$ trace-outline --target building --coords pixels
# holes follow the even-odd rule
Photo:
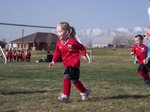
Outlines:
[[[12,40],[10,43],[13,48],[14,44],[16,47],[16,49],[22,49],[37,50],[51,50],[55,48],[56,43],[58,40],[58,36],[56,34],[52,33],[50,33],[39,32],[32,34],[21,38],[15,39],[17,40]]]
[[[95,44],[91,47],[96,48],[107,48],[107,44]]]
[[[2,48],[6,48],[5,47],[7,43],[6,43],[2,41],[0,41],[0,45]]]
[[[95,44],[91,47],[96,48],[113,48],[115,46],[112,44],[108,43],[106,44]]]

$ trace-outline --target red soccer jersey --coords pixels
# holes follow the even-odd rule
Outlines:
[[[69,39],[64,43],[60,40],[57,42],[53,58],[54,63],[55,61],[56,63],[57,59],[58,61],[61,55],[64,65],[64,67],[72,66],[73,67],[79,68],[80,66],[80,54],[81,52],[82,56],[86,56],[86,51],[85,47],[74,39],[72,38]]]
[[[144,59],[146,58],[147,54],[147,46],[143,45],[142,46],[134,45],[131,50],[131,52],[132,52],[136,55],[138,62],[138,64],[142,64]]]

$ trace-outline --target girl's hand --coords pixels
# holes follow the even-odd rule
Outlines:
[[[135,56],[134,52],[131,52],[130,54],[133,60],[135,57]]]
[[[51,68],[54,63],[54,61],[53,61],[49,63],[48,68]]]
[[[146,64],[148,63],[148,59],[147,58],[143,60],[143,63]]]
[[[88,60],[86,56],[81,57],[88,63]]]
[[[145,64],[149,63],[150,57],[148,56],[147,58],[143,60],[144,65]]]

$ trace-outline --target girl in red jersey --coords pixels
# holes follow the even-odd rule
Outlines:
[[[149,72],[145,64],[143,64],[143,61],[146,59],[147,55],[147,45],[146,47],[143,43],[143,36],[141,35],[136,35],[135,38],[135,43],[136,43],[132,48],[130,54],[131,54],[133,58],[136,56],[138,65],[139,65],[138,69],[138,73],[143,77],[144,81],[144,83],[150,85],[150,80],[148,72]],[[135,54],[135,56],[133,55]]]
[[[26,50],[25,55],[25,60],[28,62],[30,62],[31,56],[31,52],[28,50]]]
[[[71,81],[78,90],[79,90],[82,100],[87,100],[90,93],[88,89],[86,89],[79,79],[80,75],[80,68],[79,70],[80,64],[80,53],[81,53],[84,60],[87,61],[86,52],[86,50],[84,46],[77,41],[76,42],[75,35],[76,33],[74,28],[72,27],[70,27],[69,23],[65,22],[61,22],[57,25],[56,32],[57,30],[57,34],[60,40],[57,42],[53,57],[52,62],[49,63],[49,69],[58,59],[59,61],[60,55],[62,58],[65,70],[64,74],[64,78],[63,82],[64,84],[63,91],[58,98],[58,100],[63,102],[66,103],[69,101],[70,92],[71,88]]]
[[[16,61],[17,59],[17,54],[16,50],[14,50],[13,55],[13,61]]]
[[[19,63],[22,59],[21,51],[19,49],[17,52],[17,61],[19,61]]]

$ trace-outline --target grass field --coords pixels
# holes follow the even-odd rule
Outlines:
[[[133,64],[129,54],[130,49],[91,49],[93,56],[93,62],[90,64],[86,63],[81,59],[81,81],[83,81],[84,85],[91,90],[91,94],[88,101],[81,101],[81,99],[78,91],[72,86],[70,101],[70,103],[65,104],[58,101],[57,98],[59,94],[62,90],[63,72],[63,65],[60,63],[55,64],[52,69],[48,69],[48,63],[35,63],[35,60],[41,57],[45,52],[39,51],[32,53],[32,62],[14,63],[8,63],[5,65],[2,63],[0,63],[0,112],[150,112],[150,87],[144,84],[143,79],[137,73],[137,66]]]

